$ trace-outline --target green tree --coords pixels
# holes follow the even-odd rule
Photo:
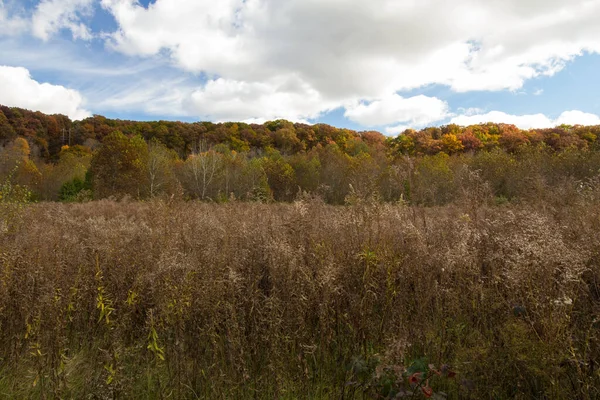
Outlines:
[[[272,192],[269,186],[263,163],[263,158],[250,158],[244,167],[243,174],[243,180],[245,183],[246,192],[244,197],[249,200],[254,200],[264,202],[272,201]]]
[[[3,112],[4,111],[0,110],[0,143],[5,142],[14,138],[15,134],[15,132],[13,128],[10,124],[7,118]]]
[[[381,168],[376,159],[368,153],[360,153],[359,155],[349,158],[349,180],[351,187],[351,197],[357,200],[366,200],[372,198],[377,194],[377,187],[381,173]]]
[[[300,153],[293,156],[289,159],[289,164],[294,168],[295,186],[300,190],[308,192],[315,192],[318,188],[320,179],[321,167],[320,161],[318,156],[313,152],[311,153]]]
[[[293,188],[294,178],[294,170],[290,164],[277,152],[274,152],[271,156],[263,159],[263,168],[266,174],[269,186],[272,191],[274,199],[277,201],[292,201],[294,194]]]
[[[135,198],[142,198],[147,183],[148,147],[144,139],[139,136],[129,138],[119,131],[115,131],[105,137],[100,148],[94,154],[91,164],[91,171],[93,179],[94,198],[104,198],[112,195],[117,196],[129,195]]]
[[[411,188],[411,200],[418,204],[421,204],[429,206],[446,204],[452,200],[454,195],[454,179],[453,172],[450,167],[451,157],[445,153],[442,152],[435,155],[422,157],[417,160],[415,171],[413,178],[413,184]]]
[[[59,200],[65,202],[72,202],[77,201],[83,191],[89,191],[90,189],[89,182],[79,177],[76,177],[72,180],[64,183],[61,187],[59,191]]]
[[[91,150],[86,147],[77,145],[71,147],[67,146],[63,146],[57,164],[45,164],[40,167],[42,176],[39,191],[40,198],[47,200],[55,200],[60,199],[60,193],[62,186],[69,182],[73,182],[76,179],[83,181],[86,173],[89,169],[92,156]]]
[[[393,156],[399,156],[405,154],[413,154],[415,151],[415,141],[413,136],[416,132],[411,129],[406,129],[403,133],[392,139],[388,139],[387,142]]]
[[[171,192],[176,187],[176,179],[173,172],[173,166],[177,158],[177,154],[172,150],[170,150],[156,139],[152,139],[148,145],[147,170],[147,187],[146,192],[151,199],[158,195]]]
[[[350,165],[351,157],[341,151],[338,145],[334,143],[318,150],[318,154],[321,167],[319,192],[327,202],[337,204],[343,204],[350,188]]]
[[[4,149],[0,149],[0,179],[4,179],[10,176],[16,184],[25,186],[32,190],[38,186],[40,182],[41,175],[36,165],[30,158],[31,151],[28,141],[22,137],[18,137],[13,141]]]

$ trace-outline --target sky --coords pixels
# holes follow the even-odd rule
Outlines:
[[[562,124],[600,125],[600,0],[118,0],[0,0],[0,104],[50,113],[62,113],[77,121],[97,113],[112,118],[140,120],[225,121],[261,122],[282,118],[297,122],[322,123],[359,130],[377,130],[393,136],[406,129],[455,123],[465,125],[486,122],[512,123],[523,129],[549,127]]]

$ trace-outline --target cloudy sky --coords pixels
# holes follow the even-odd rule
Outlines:
[[[314,123],[319,122],[361,130],[374,129],[393,135],[407,127],[436,126],[452,122],[464,125],[487,121],[513,123],[523,128],[552,126],[563,123],[600,124],[600,0],[152,0],[0,0],[0,104],[68,115],[77,120],[95,113],[122,119],[152,120],[162,119],[260,122],[277,118]]]

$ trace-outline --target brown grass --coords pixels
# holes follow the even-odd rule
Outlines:
[[[83,204],[38,204],[27,207],[17,228],[0,234],[0,396],[10,398],[335,398],[384,398],[407,386],[407,374],[422,364],[447,364],[458,373],[454,379],[432,378],[430,384],[438,397],[445,393],[449,398],[600,399],[600,289],[600,210],[594,202],[555,208],[544,204],[488,206],[474,200],[435,209],[361,202],[347,207],[328,206],[317,200],[304,200],[289,204],[230,203],[225,205],[155,201],[146,203],[101,201]],[[414,389],[415,399],[424,396]]]

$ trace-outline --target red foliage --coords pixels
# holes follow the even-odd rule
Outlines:
[[[481,140],[474,135],[471,131],[465,131],[459,138],[464,147],[464,150],[468,152],[469,151],[476,151],[482,148],[483,144]]]

